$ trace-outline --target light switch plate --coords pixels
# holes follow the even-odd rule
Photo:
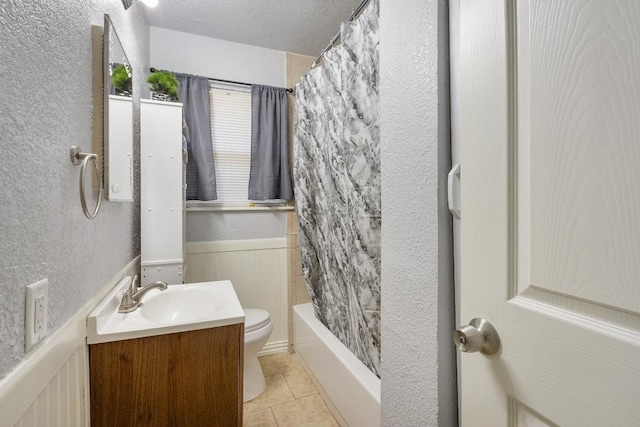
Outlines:
[[[26,290],[25,333],[25,352],[29,351],[47,335],[47,330],[48,314],[47,310],[48,304],[48,279],[44,279],[27,286]]]

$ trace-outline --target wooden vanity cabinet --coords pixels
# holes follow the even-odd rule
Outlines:
[[[204,426],[218,426],[223,427],[242,426],[244,323],[220,327],[90,345],[90,410],[92,427],[161,426],[191,427]]]

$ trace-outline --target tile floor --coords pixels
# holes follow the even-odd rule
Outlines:
[[[284,353],[259,358],[265,377],[267,388],[263,394],[244,404],[243,427],[340,427],[334,418],[312,382],[297,360],[297,356]]]

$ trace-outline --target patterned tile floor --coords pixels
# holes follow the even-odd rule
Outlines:
[[[339,427],[311,380],[298,362],[295,355],[285,353],[261,357],[259,360],[262,367],[267,385],[265,392],[256,398],[244,404],[243,427]]]

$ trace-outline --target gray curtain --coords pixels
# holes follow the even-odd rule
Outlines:
[[[251,160],[248,196],[250,200],[267,200],[280,199],[289,200],[293,198],[293,194],[289,164],[288,123],[288,98],[286,89],[260,85],[252,85],[252,121]]]
[[[184,114],[189,133],[188,148],[188,159],[186,175],[187,185],[187,191],[186,196],[187,200],[200,200],[205,201],[217,199],[215,169],[212,145],[210,104],[209,91],[209,78],[184,74],[176,74],[179,84],[178,96],[184,107]]]
[[[295,194],[298,218],[302,268],[306,286],[309,291],[317,318],[367,366],[376,374],[380,374],[381,314],[380,298],[381,272],[381,203],[378,71],[378,0],[372,0],[362,13],[352,22],[342,24],[341,44],[325,53],[323,66],[312,69],[296,86],[294,162]]]

